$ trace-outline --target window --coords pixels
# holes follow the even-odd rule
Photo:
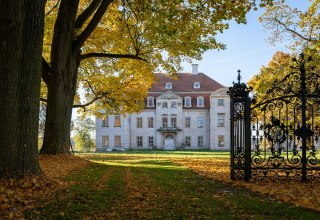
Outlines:
[[[218,106],[224,106],[224,99],[218,99]]]
[[[176,102],[171,102],[171,108],[176,108],[177,105]]]
[[[200,83],[198,82],[194,82],[194,86],[195,90],[196,88],[200,88]]]
[[[115,137],[114,135],[115,141],[115,142],[114,146],[117,147],[121,147],[121,136],[116,135]]]
[[[225,125],[225,113],[218,113],[218,125],[216,126],[220,127],[224,127]]]
[[[147,98],[147,107],[154,107],[154,97],[151,96]]]
[[[190,136],[186,136],[185,139],[185,145],[186,147],[190,147],[191,145],[191,137]]]
[[[154,126],[154,118],[152,117],[148,117],[148,128],[153,128]]]
[[[171,127],[177,127],[177,120],[176,116],[171,116]]]
[[[162,116],[162,127],[168,127],[168,117],[166,116]]]
[[[204,98],[200,96],[198,97],[197,98],[197,106],[200,107],[204,107]]]
[[[218,147],[224,147],[224,135],[218,135]]]
[[[102,147],[109,147],[109,136],[102,136]]]
[[[102,127],[109,127],[109,119],[107,115],[106,115],[104,119],[102,121]]]
[[[203,145],[203,136],[198,136],[198,147],[204,146]]]
[[[204,118],[202,117],[198,117],[197,120],[197,127],[199,128],[203,128],[204,126]]]
[[[143,118],[141,117],[137,117],[137,128],[142,128],[143,126]]]
[[[121,122],[120,117],[118,114],[116,117],[115,115],[114,127],[120,127],[121,126]]]
[[[185,107],[191,107],[191,97],[188,96],[184,98],[185,102]]]
[[[136,137],[137,143],[137,147],[143,147],[143,137],[142,136],[138,136]]]
[[[185,127],[187,128],[191,127],[191,121],[190,117],[186,117],[185,120]]]
[[[148,145],[149,147],[153,147],[154,145],[154,137],[153,136],[149,136],[148,139]]]
[[[166,82],[166,89],[172,89],[172,83],[168,82],[167,84]]]
[[[167,108],[168,107],[167,102],[163,102],[162,105],[163,108]]]

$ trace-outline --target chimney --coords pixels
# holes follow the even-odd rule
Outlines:
[[[193,75],[197,75],[198,73],[198,64],[192,64],[192,73]]]

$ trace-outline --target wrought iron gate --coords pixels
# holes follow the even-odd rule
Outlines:
[[[304,181],[315,178],[320,179],[320,154],[316,151],[319,147],[319,126],[317,121],[320,117],[320,75],[316,69],[310,65],[311,57],[307,59],[302,53],[299,59],[294,60],[295,65],[291,66],[291,72],[284,77],[281,81],[275,81],[272,86],[263,97],[264,98],[257,101],[249,96],[251,89],[246,86],[246,84],[240,82],[241,77],[239,71],[238,78],[238,82],[229,88],[231,121],[231,179],[235,180],[240,179],[244,180],[266,178],[272,177],[277,179],[284,178],[300,179]]]

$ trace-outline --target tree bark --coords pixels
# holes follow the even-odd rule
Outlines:
[[[50,77],[46,81],[48,90],[47,101],[46,121],[43,145],[40,151],[41,154],[61,154],[69,153],[70,147],[70,128],[73,102],[76,91],[78,68],[80,64],[80,51],[74,51],[73,44],[75,40],[74,29],[79,0],[75,0],[71,1],[67,0],[62,0],[60,4],[59,10],[55,25],[51,51],[51,60]]]
[[[40,170],[37,159],[38,155],[38,122],[40,91],[41,67],[42,50],[44,27],[44,11],[45,1],[22,0],[20,1],[0,1],[0,102],[0,178],[17,178],[29,175],[40,175]]]

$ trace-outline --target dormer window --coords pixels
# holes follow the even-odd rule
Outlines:
[[[191,107],[191,97],[187,96],[184,98],[185,103],[184,104],[185,107]]]
[[[200,83],[198,82],[194,82],[194,87],[195,89],[199,89],[200,87]]]
[[[154,97],[150,96],[147,98],[147,107],[154,107]]]
[[[197,107],[204,107],[204,97],[200,96],[198,97],[197,98]]]
[[[166,82],[166,89],[172,89],[172,83],[168,82],[167,84]]]

